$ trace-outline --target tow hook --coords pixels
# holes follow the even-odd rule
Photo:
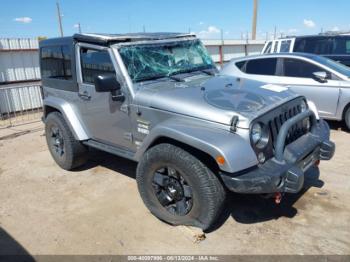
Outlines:
[[[315,162],[315,166],[318,167],[320,164],[320,160],[318,160]]]
[[[281,203],[282,199],[282,194],[280,192],[276,192],[274,195],[274,200],[276,205],[277,203],[277,205]]]

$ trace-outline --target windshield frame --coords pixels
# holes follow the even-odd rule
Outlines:
[[[124,67],[122,71],[124,72],[124,76],[127,75],[128,81],[131,85],[137,85],[144,82],[149,81],[153,81],[157,78],[164,78],[172,76],[177,74],[181,74],[195,72],[203,70],[212,69],[217,69],[215,63],[207,50],[203,44],[198,38],[192,36],[190,37],[185,37],[168,39],[162,40],[142,41],[119,43],[112,46],[115,51],[118,60],[120,64]],[[184,70],[180,70],[168,74],[164,74],[154,75],[154,77],[150,77],[147,79],[141,79],[137,81],[133,80],[130,75],[127,66],[124,61],[120,53],[121,48],[131,46],[145,46],[160,45],[160,46],[164,45],[175,46],[179,43],[185,43],[187,42],[193,42],[200,45],[204,50],[208,56],[206,57],[210,59],[211,63],[206,65],[204,59],[202,64],[189,70],[189,68],[184,68]]]

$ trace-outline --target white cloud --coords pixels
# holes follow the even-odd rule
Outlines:
[[[203,30],[198,33],[198,36],[201,38],[207,39],[210,38],[216,38],[220,37],[220,29],[216,28],[218,27],[213,26],[209,26],[206,30]]]
[[[206,24],[205,23],[201,21],[197,24],[202,25]]]
[[[32,18],[28,17],[20,17],[12,19],[16,22],[23,23],[25,24],[30,23],[32,22]]]
[[[298,31],[298,29],[292,28],[288,30],[288,33],[292,33],[291,34],[299,32]]]
[[[340,31],[340,28],[338,26],[334,26],[331,30],[332,31]]]
[[[303,22],[305,27],[312,28],[314,28],[316,25],[314,21],[310,19],[304,19]]]
[[[79,24],[75,24],[74,23],[73,28],[79,28]]]

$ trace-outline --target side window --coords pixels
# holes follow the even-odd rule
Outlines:
[[[285,58],[283,62],[284,70],[284,76],[289,77],[309,78],[313,78],[313,74],[314,72],[325,71],[324,69],[305,61],[295,59]]]
[[[309,39],[303,39],[296,41],[295,47],[294,50],[296,52],[301,52],[319,54],[329,54],[330,52],[331,41],[329,38],[315,39],[311,38]]]
[[[246,63],[246,61],[241,61],[236,63],[237,68],[238,68],[243,72],[245,72],[245,67],[244,66]]]
[[[42,47],[40,52],[41,62],[41,70],[42,78],[60,79],[67,80],[72,80],[71,59],[71,51],[69,46],[50,46],[46,47]]]
[[[276,53],[278,48],[279,43],[280,42],[276,41],[274,43],[274,48],[273,53]]]
[[[269,41],[266,46],[265,51],[264,49],[264,53],[270,53],[271,51],[272,46],[272,42],[270,41]]]
[[[277,58],[265,58],[263,59],[249,60],[246,65],[246,72],[247,74],[266,75],[275,75],[276,72]]]
[[[281,53],[285,52],[289,52],[291,43],[291,40],[283,40],[281,43],[280,51]]]
[[[90,84],[94,84],[94,80],[96,76],[110,74],[115,75],[115,70],[112,63],[110,56],[107,50],[95,50],[91,49],[81,48],[80,50],[81,66],[83,82]]]
[[[344,37],[340,38],[335,38],[333,39],[332,54],[339,54],[337,55],[346,54],[350,54],[350,38],[348,37]]]

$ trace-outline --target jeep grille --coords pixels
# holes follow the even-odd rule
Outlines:
[[[268,124],[270,131],[272,142],[273,148],[275,148],[275,144],[277,139],[278,134],[282,125],[289,119],[300,113],[301,113],[301,109],[299,105],[293,105],[295,106],[289,108],[282,113],[276,116],[268,122]],[[307,133],[307,128],[303,126],[303,122],[298,122],[300,123],[295,124],[289,131],[287,136],[285,145],[287,145],[293,142],[303,135]]]

